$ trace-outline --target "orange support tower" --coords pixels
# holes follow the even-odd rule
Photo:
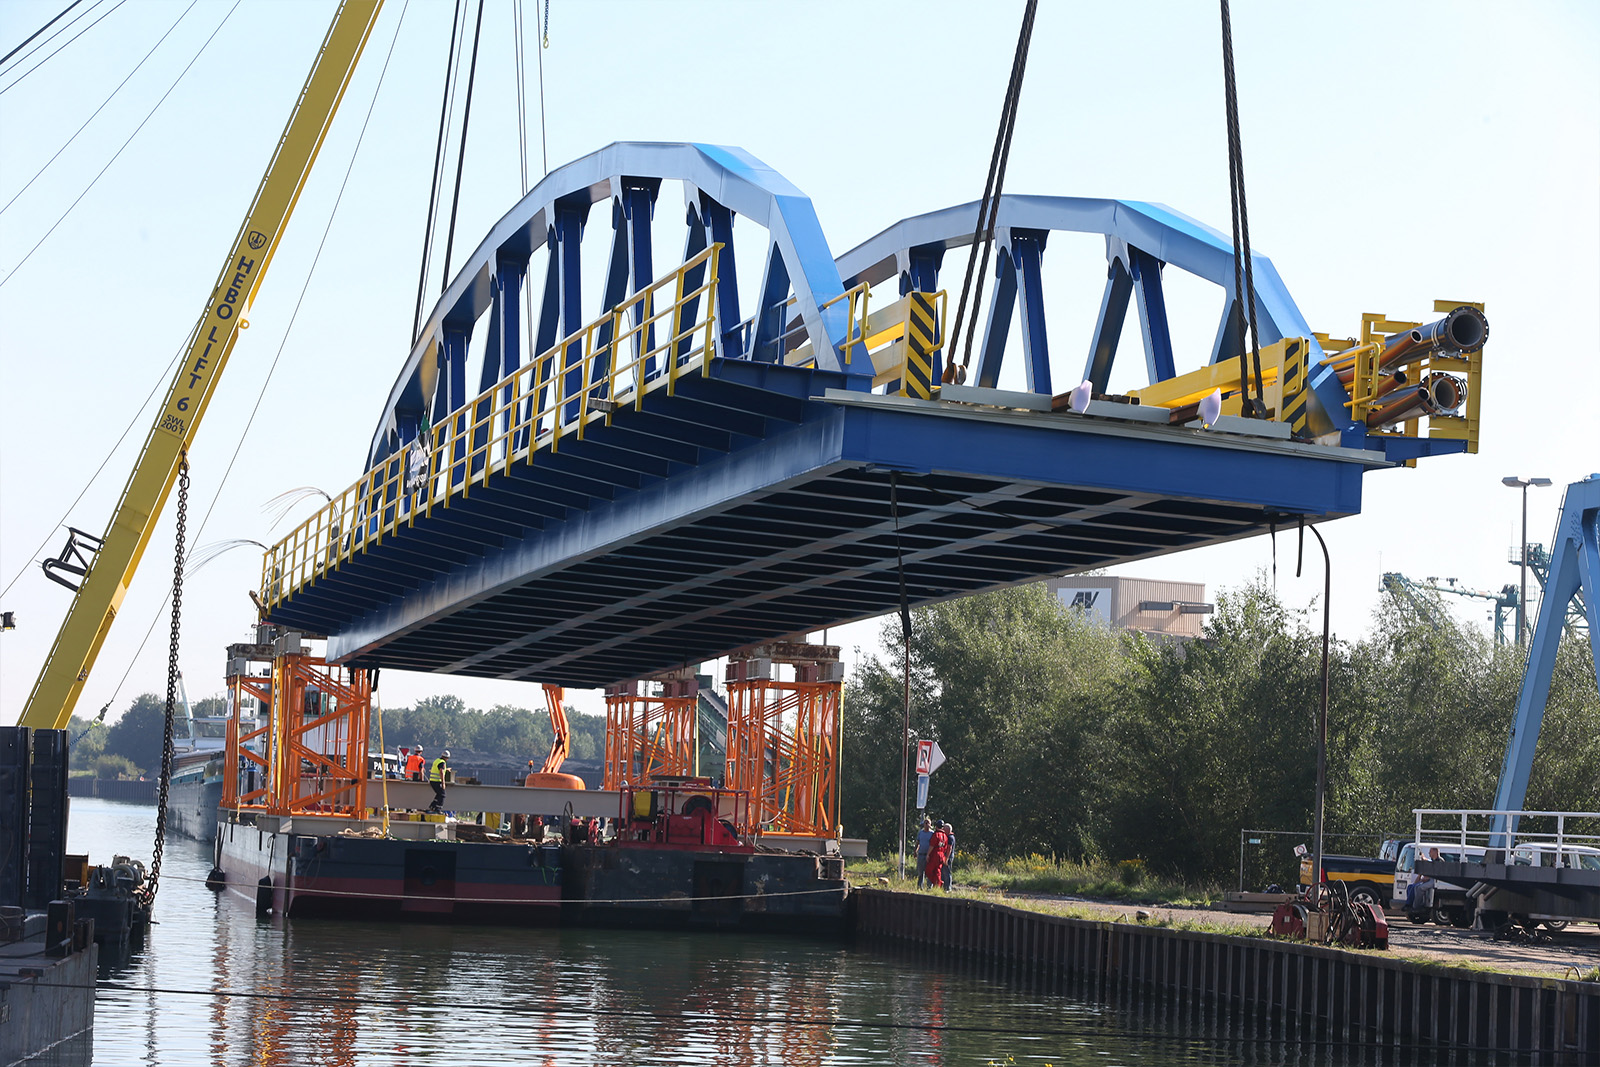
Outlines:
[[[279,815],[328,815],[359,819],[365,816],[365,786],[368,775],[368,736],[371,701],[370,674],[359,670],[351,681],[321,658],[312,655],[296,633],[278,636],[271,645],[231,646],[228,681],[233,697],[224,782],[224,806]],[[268,708],[266,725],[249,732],[240,727],[246,697],[255,697]],[[270,654],[271,676],[250,674],[248,665],[265,661]],[[248,780],[239,782],[242,766]]]
[[[698,684],[691,670],[681,670],[652,678],[618,683],[606,688],[607,722],[603,789],[618,790],[625,785],[642,785],[658,779],[691,777],[697,774],[697,724]]]
[[[834,838],[839,832],[838,782],[842,670],[838,647],[793,643],[776,643],[743,650],[730,658],[727,670],[729,716],[725,786],[750,793],[752,826],[738,828],[743,832]],[[781,668],[789,668],[792,681],[777,677]]]

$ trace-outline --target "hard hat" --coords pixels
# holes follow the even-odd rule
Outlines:
[[[448,749],[442,750],[441,756],[446,759],[450,758],[451,753]]]

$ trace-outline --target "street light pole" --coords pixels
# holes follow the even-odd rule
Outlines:
[[[1501,480],[1505,486],[1521,489],[1522,499],[1522,522],[1521,549],[1519,558],[1520,570],[1520,587],[1517,623],[1517,644],[1520,649],[1526,647],[1527,627],[1527,567],[1528,547],[1527,524],[1527,491],[1530,486],[1547,487],[1552,484],[1551,479],[1543,477],[1524,478],[1508,475]]]

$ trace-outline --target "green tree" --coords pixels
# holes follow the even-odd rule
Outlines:
[[[1134,644],[1134,665],[1106,710],[1106,724],[1096,762],[1103,772],[1104,807],[1095,829],[1113,859],[1143,857],[1152,867],[1195,879],[1220,879],[1235,865],[1239,828],[1309,825],[1314,788],[1314,723],[1320,685],[1320,639],[1295,622],[1269,587],[1260,579],[1239,590],[1218,595],[1217,608],[1202,640],[1181,644]]]
[[[109,730],[100,722],[74,715],[70,719],[67,729],[71,745],[69,753],[69,764],[75,770],[86,770],[92,768],[96,759],[104,752]]]
[[[911,669],[913,734],[938,741],[948,760],[931,781],[930,810],[955,824],[963,851],[1010,853],[1017,844],[1071,854],[1085,850],[1084,822],[1062,815],[1083,810],[1095,775],[1082,756],[1098,726],[1097,699],[1123,669],[1117,634],[1061,607],[1043,584],[1035,584],[931,606],[914,612]],[[846,696],[843,751],[844,815],[847,826],[866,835],[880,849],[897,847],[903,702],[898,618],[883,628],[885,657],[859,665]]]
[[[147,693],[139,696],[110,728],[105,744],[105,752],[122,756],[147,773],[157,773],[161,764],[165,719],[165,700],[152,693]]]
[[[143,772],[127,758],[109,753],[104,753],[94,759],[90,765],[93,776],[98,779],[137,778]]]

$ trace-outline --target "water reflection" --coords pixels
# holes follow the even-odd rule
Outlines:
[[[208,848],[182,839],[168,843],[156,926],[146,944],[102,972],[94,1039],[55,1049],[39,1066],[161,1064],[360,1067],[395,1064],[664,1065],[844,1067],[861,1064],[980,1065],[1013,1057],[1017,1065],[1431,1063],[1428,1053],[1374,1048],[1340,1034],[1311,1035],[1274,1019],[1225,1013],[1194,1003],[1071,982],[1005,961],[980,964],[926,951],[881,951],[791,938],[258,919],[244,897],[205,890]],[[77,799],[73,804],[71,848],[101,856],[134,850],[153,833],[153,808]]]

